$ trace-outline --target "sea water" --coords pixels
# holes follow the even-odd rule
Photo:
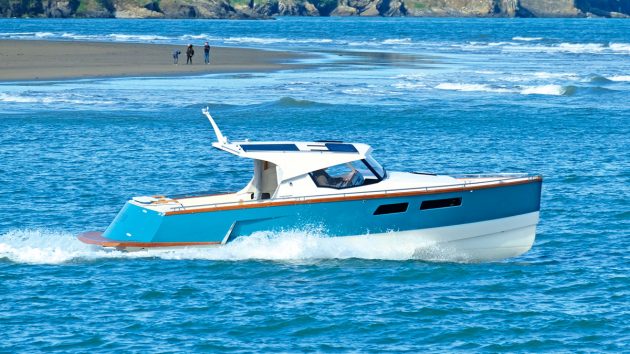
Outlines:
[[[182,77],[155,77],[0,83],[0,350],[8,352],[57,351],[103,352],[296,351],[337,352],[501,351],[522,352],[625,351],[630,340],[630,238],[630,21],[624,20],[574,19],[430,19],[283,18],[273,21],[134,20],[0,20],[0,38],[185,44],[209,41],[215,45],[309,52],[308,68],[268,73],[243,73]],[[449,262],[457,256],[429,248],[419,253],[400,244],[359,242],[327,238],[326,230],[305,228],[243,237],[227,247],[127,253],[100,250],[76,241],[76,233],[105,229],[128,198],[138,195],[233,191],[248,183],[252,163],[212,149],[213,131],[199,111],[207,105],[228,138],[260,140],[343,140],[369,143],[386,169],[446,173],[523,172],[544,174],[540,223],[532,250],[520,257],[499,262],[476,264]]]

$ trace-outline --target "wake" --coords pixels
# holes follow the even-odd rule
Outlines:
[[[27,264],[57,264],[87,262],[109,259],[129,259],[152,258],[168,260],[204,260],[227,261],[259,260],[280,261],[306,261],[336,259],[358,259],[403,261],[408,260],[420,260],[442,262],[465,261],[465,256],[429,243],[419,246],[417,242],[406,242],[384,237],[365,236],[344,238],[330,237],[318,230],[307,230],[276,232],[260,232],[247,237],[240,237],[225,246],[199,248],[154,249],[131,252],[103,249],[96,246],[84,244],[76,239],[74,235],[67,232],[35,229],[12,230],[0,236],[0,261],[7,260],[14,263]]]

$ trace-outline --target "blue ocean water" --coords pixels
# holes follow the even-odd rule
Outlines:
[[[567,19],[428,19],[282,18],[274,21],[128,20],[0,20],[0,38],[178,43],[209,40],[214,44],[309,52],[321,59],[322,67],[269,73],[243,73],[197,76],[0,83],[0,258],[0,351],[159,352],[197,351],[358,352],[479,351],[624,352],[630,340],[630,231],[630,22],[626,20]],[[428,171],[441,173],[526,172],[544,174],[541,217],[535,246],[526,255],[501,262],[474,264],[442,262],[439,253],[428,259],[414,259],[412,250],[331,240],[320,230],[290,230],[276,234],[258,234],[222,248],[128,253],[99,251],[73,239],[78,232],[105,229],[125,200],[134,195],[177,194],[195,191],[229,191],[242,187],[250,178],[251,163],[211,149],[214,136],[200,109],[208,105],[226,135],[233,139],[341,140],[367,142],[389,170]]]

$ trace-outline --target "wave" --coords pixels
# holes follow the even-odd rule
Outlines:
[[[575,73],[560,73],[540,72],[536,72],[532,74],[532,75],[537,78],[544,79],[565,78],[575,80],[579,79],[578,75]]]
[[[260,232],[247,237],[240,237],[225,246],[206,248],[189,248],[127,252],[112,250],[105,250],[98,247],[81,243],[71,233],[46,230],[12,230],[0,236],[0,260],[5,259],[11,262],[25,264],[59,264],[111,259],[125,259],[154,258],[172,260],[206,260],[229,261],[253,260],[292,261],[306,261],[328,259],[339,259],[410,260],[414,259],[430,261],[467,261],[466,256],[430,243],[419,247],[416,241],[391,242],[391,238],[370,236],[354,237],[328,237],[319,230],[305,230],[276,232]]]
[[[552,84],[547,85],[523,87],[520,93],[524,95],[547,95],[560,96],[564,95],[566,96],[574,94],[576,90],[575,86],[564,86]]]
[[[412,44],[411,38],[404,38],[400,39],[387,39],[382,41],[381,43],[387,45],[408,45]]]
[[[609,46],[610,49],[616,52],[625,53],[626,53],[630,54],[630,43],[611,43]]]
[[[473,84],[451,83],[440,83],[434,88],[442,90],[449,90],[465,92],[485,92],[506,93],[515,92],[514,90],[506,88],[499,87],[495,87],[484,84]]]
[[[286,97],[286,96],[281,98],[274,102],[276,105],[284,107],[304,107],[316,105],[322,104],[321,103],[313,101],[297,99],[290,97]]]
[[[592,75],[589,79],[588,81],[592,83],[599,84],[607,84],[612,82],[614,80],[609,79],[609,78],[598,75]]]
[[[543,39],[543,37],[525,37],[517,36],[512,38],[513,41],[538,41]]]
[[[311,38],[298,39],[259,37],[226,37],[228,38],[217,39],[227,43],[242,43],[265,44],[275,44],[279,43],[300,44],[325,43],[330,43],[335,42],[331,39]]]
[[[616,82],[630,82],[630,75],[616,75],[618,76],[613,76],[606,78],[609,80]]]
[[[24,103],[53,104],[62,104],[85,105],[113,105],[118,104],[114,101],[108,100],[102,100],[86,99],[75,95],[65,96],[39,96],[19,95],[15,95],[3,93],[0,93],[0,102],[15,103]]]
[[[436,89],[466,92],[479,92],[502,93],[510,93],[526,95],[540,95],[563,96],[572,96],[577,92],[578,87],[570,85],[565,86],[554,84],[527,86],[505,87],[492,86],[485,84],[474,84],[452,83],[441,83],[435,87]]]
[[[565,42],[554,45],[520,45],[517,43],[512,43],[502,47],[502,50],[506,52],[532,52],[555,53],[586,54],[626,54],[630,53],[630,43],[611,43],[607,44],[595,43],[569,43]],[[488,46],[492,46],[494,44],[489,42]]]

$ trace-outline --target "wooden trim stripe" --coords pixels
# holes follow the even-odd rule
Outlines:
[[[200,213],[215,211],[220,211],[242,209],[270,207],[291,205],[310,204],[333,202],[346,201],[362,200],[384,198],[393,198],[411,196],[438,194],[454,192],[465,192],[469,191],[494,188],[541,182],[544,179],[540,175],[534,177],[515,181],[498,183],[490,183],[473,186],[467,186],[463,184],[453,187],[447,187],[440,189],[399,192],[373,194],[351,195],[323,198],[303,200],[294,200],[258,203],[254,204],[243,204],[213,207],[203,207],[192,209],[188,209],[164,212],[165,216]]]
[[[87,232],[76,236],[79,240],[87,244],[98,245],[104,247],[113,247],[121,249],[130,248],[149,248],[172,247],[201,246],[218,245],[222,242],[127,242],[108,239],[103,237],[101,232]]]

